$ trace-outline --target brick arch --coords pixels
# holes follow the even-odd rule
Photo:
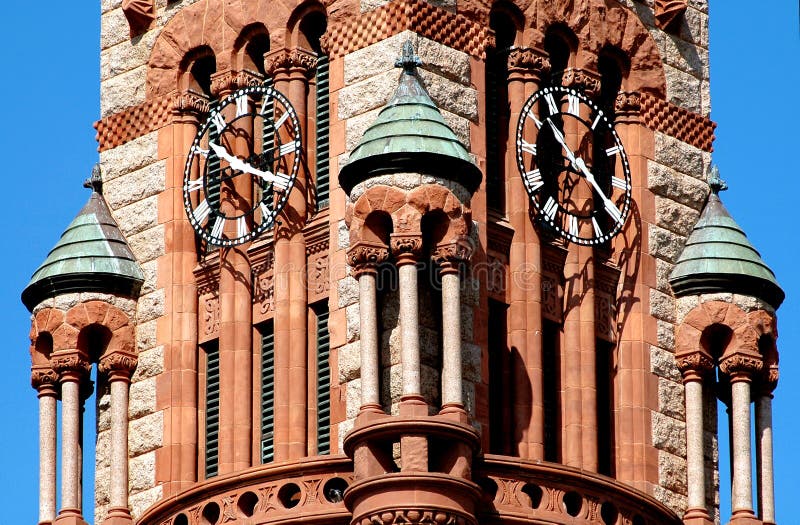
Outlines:
[[[58,309],[52,308],[46,308],[38,311],[32,319],[31,330],[29,335],[31,344],[30,349],[31,358],[33,366],[43,366],[49,364],[50,353],[55,350],[55,338],[54,334],[59,327],[64,323],[64,312]]]
[[[448,220],[448,228],[442,242],[452,242],[458,238],[469,235],[471,223],[471,210],[466,206],[447,188],[443,186],[429,184],[412,189],[408,194],[407,202],[419,211],[421,218],[430,212],[442,211]]]
[[[245,28],[255,22],[263,22],[269,33],[273,49],[285,46],[285,28],[282,21],[287,20],[291,10],[283,3],[266,0],[238,1],[233,2],[224,0],[201,0],[183,8],[172,17],[158,36],[151,52],[148,64],[146,88],[147,99],[165,95],[176,88],[180,71],[179,65],[185,56],[194,49],[204,46],[210,46],[218,60],[217,71],[232,69],[234,43]]]
[[[576,66],[597,71],[597,59],[603,47],[616,47],[630,57],[631,65],[629,75],[623,82],[623,88],[628,91],[648,92],[663,98],[666,93],[666,81],[661,58],[657,45],[636,13],[612,0],[561,0],[549,2],[533,2],[528,0],[517,3],[526,15],[528,27],[524,40],[526,46],[539,47],[548,28],[556,24],[564,24],[574,31],[579,41]]]
[[[110,339],[100,358],[108,354],[116,352],[123,352],[129,354],[135,354],[134,335],[134,330],[129,318],[121,309],[103,301],[93,300],[80,303],[72,307],[66,312],[65,319],[59,329],[64,329],[63,333],[69,337],[56,342],[54,337],[54,350],[72,350],[77,349],[79,335],[85,330],[93,326],[101,326],[107,329],[111,334]]]

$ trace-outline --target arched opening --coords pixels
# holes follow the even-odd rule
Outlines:
[[[211,76],[217,70],[216,58],[210,47],[203,46],[190,51],[182,61],[180,69],[181,73],[180,86],[181,90],[187,90],[210,97],[212,96],[211,91]]]
[[[256,72],[262,75],[266,75],[264,68],[264,56],[270,49],[270,41],[268,32],[262,23],[255,23],[244,28],[234,44],[234,54],[237,58],[240,69]]]

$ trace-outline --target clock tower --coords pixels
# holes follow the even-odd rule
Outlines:
[[[630,525],[774,524],[771,398],[778,379],[777,309],[785,297],[774,275],[721,202],[724,183],[710,163],[715,125],[710,119],[707,2],[610,0],[474,2],[470,0],[338,0],[324,1],[125,0],[102,3],[101,118],[96,124],[100,162],[89,182],[93,194],[22,292],[31,316],[32,381],[40,406],[40,524],[173,525],[227,524],[460,525],[527,523]],[[83,484],[80,473],[87,448],[95,447],[95,485]],[[718,439],[731,442],[731,467],[719,465]],[[84,426],[81,407],[96,402],[97,421]],[[730,428],[716,428],[716,410],[728,407]],[[733,487],[719,487],[719,469],[732,468]],[[731,491],[732,510],[720,512],[719,493]],[[81,505],[86,493],[93,494],[94,508]]]

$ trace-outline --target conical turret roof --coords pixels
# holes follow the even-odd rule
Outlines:
[[[460,183],[473,193],[479,185],[482,177],[480,170],[473,162],[467,150],[444,120],[440,112],[419,80],[416,69],[421,63],[414,54],[411,42],[407,40],[403,47],[403,55],[395,65],[403,68],[397,89],[393,97],[382,110],[375,121],[367,130],[350,156],[349,161],[340,171],[339,179],[342,186],[348,194],[356,184],[370,177],[389,173],[414,172],[440,176]]]
[[[733,219],[719,198],[719,192],[728,188],[719,177],[717,169],[713,166],[710,181],[712,192],[668,280],[676,296],[722,292],[737,293],[758,297],[777,309],[786,296],[776,281],[774,274],[761,258],[759,253],[748,240],[745,233]]]
[[[66,293],[89,292],[112,293],[136,298],[144,280],[144,275],[126,241],[113,218],[102,195],[99,169],[96,165],[92,178],[84,184],[93,190],[88,202],[66,229],[58,242],[41,265],[34,273],[29,283],[22,293],[22,301],[30,311],[43,300]]]

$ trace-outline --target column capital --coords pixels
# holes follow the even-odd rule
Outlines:
[[[262,85],[263,81],[263,76],[258,73],[247,70],[239,71],[231,69],[211,74],[211,92],[216,96],[221,98],[238,89],[246,87]]]
[[[376,273],[377,266],[387,260],[389,255],[388,247],[382,243],[369,241],[359,241],[349,248],[347,252],[347,257],[348,263],[354,270],[355,277],[365,273]]]
[[[455,240],[437,245],[434,250],[432,258],[439,267],[442,274],[453,273],[458,273],[460,264],[469,260],[473,251],[473,247],[467,238],[462,237]]]
[[[598,74],[585,69],[572,67],[565,70],[562,77],[562,85],[566,87],[572,87],[583,90],[588,97],[596,97],[600,92],[601,84],[600,79]]]
[[[734,353],[720,360],[720,370],[730,376],[732,382],[744,381],[749,382],[763,369],[764,364],[761,356],[741,353]]]
[[[184,90],[176,93],[173,100],[171,111],[173,115],[180,117],[192,117],[195,121],[199,121],[200,116],[209,112],[209,101],[208,97],[204,95],[191,90]]]
[[[415,264],[420,256],[422,249],[422,236],[421,232],[406,232],[402,233],[391,233],[390,240],[391,251],[396,260],[398,266],[409,264]]]
[[[136,356],[121,352],[114,352],[101,358],[99,365],[99,371],[108,375],[111,382],[119,380],[129,381],[138,363]]]
[[[32,367],[31,378],[31,384],[39,393],[39,395],[56,395],[57,391],[59,375],[50,367]]]
[[[677,366],[682,374],[684,383],[692,381],[702,381],[703,376],[713,368],[713,360],[709,355],[702,351],[697,351],[692,353],[679,355],[675,357]]]
[[[317,62],[317,57],[315,53],[297,48],[292,50],[280,49],[268,52],[264,56],[264,67],[267,74],[272,77],[283,74],[298,73],[302,73],[307,79],[315,74]]]
[[[614,110],[616,115],[617,121],[621,120],[627,123],[639,122],[642,106],[641,95],[638,91],[624,92],[618,92],[614,105]]]
[[[510,76],[518,77],[518,79],[539,81],[550,72],[551,67],[547,54],[543,51],[533,48],[526,48],[514,48],[510,50],[507,60],[507,65]]]
[[[87,377],[91,369],[91,363],[82,355],[77,352],[58,355],[54,355],[51,359],[51,365],[54,371],[59,374],[59,378],[62,383],[68,381],[78,382]]]

